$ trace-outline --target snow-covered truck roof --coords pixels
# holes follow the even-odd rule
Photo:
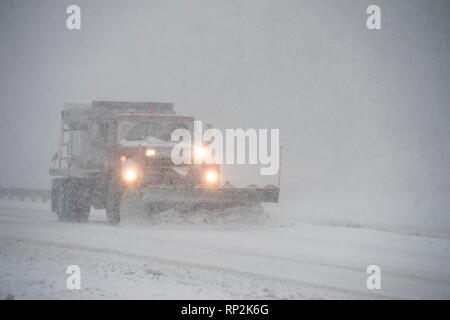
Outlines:
[[[75,130],[84,130],[94,121],[100,121],[108,119],[116,115],[143,115],[147,114],[156,115],[175,115],[174,107],[173,103],[151,102],[139,102],[117,101],[95,101],[91,104],[69,103],[65,103],[62,113],[62,119],[66,125]]]

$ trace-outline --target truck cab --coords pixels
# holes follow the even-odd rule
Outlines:
[[[264,188],[233,188],[229,182],[220,187],[220,167],[216,164],[203,161],[204,146],[189,143],[190,158],[201,157],[199,161],[178,164],[171,159],[174,146],[180,141],[171,141],[172,133],[178,129],[187,130],[194,137],[194,118],[175,114],[172,103],[99,101],[95,101],[90,105],[66,105],[61,115],[61,122],[59,148],[49,174],[53,176],[51,196],[52,209],[62,221],[83,222],[88,220],[90,208],[105,209],[108,221],[113,225],[121,221],[121,204],[126,190],[132,190],[137,195],[136,199],[145,199],[147,211],[151,214],[173,207],[192,208],[219,208],[244,204],[264,202],[278,202],[279,189],[271,185]]]

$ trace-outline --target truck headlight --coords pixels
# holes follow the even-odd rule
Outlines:
[[[129,168],[124,171],[124,175],[123,176],[125,181],[130,183],[136,181],[137,179],[137,173],[135,169]]]
[[[219,178],[218,174],[216,170],[210,170],[206,172],[205,178],[206,182],[210,184],[213,184],[218,182],[218,178]]]
[[[146,152],[146,156],[149,157],[155,156],[156,152],[154,149],[147,149]]]

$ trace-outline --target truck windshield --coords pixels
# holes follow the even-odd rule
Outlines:
[[[169,119],[126,119],[119,122],[118,131],[118,142],[122,145],[129,145],[167,142],[171,141],[171,135],[174,130],[179,129],[186,129],[192,133],[193,123],[192,121],[184,121]]]

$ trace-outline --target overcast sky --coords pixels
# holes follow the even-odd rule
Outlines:
[[[449,187],[450,133],[450,1],[440,1],[303,1],[297,0],[259,1],[151,1],[46,1],[2,0],[0,4],[0,143],[1,147],[0,186],[49,187],[49,160],[57,148],[60,111],[64,102],[89,102],[96,100],[162,101],[174,103],[178,113],[203,119],[220,128],[279,128],[283,147],[283,179],[285,199],[292,199],[315,186],[324,191],[329,185],[342,185],[340,179],[354,172],[376,171],[379,176],[390,175],[413,184],[439,179],[436,189]],[[82,30],[67,31],[65,10],[70,3],[81,6]],[[382,29],[371,31],[366,28],[366,7],[377,3],[381,8]],[[230,172],[229,176],[246,184],[257,178],[257,170],[245,176]],[[389,181],[369,176],[382,186]],[[419,172],[416,178],[409,179],[408,172]],[[367,178],[365,173],[353,180]]]

